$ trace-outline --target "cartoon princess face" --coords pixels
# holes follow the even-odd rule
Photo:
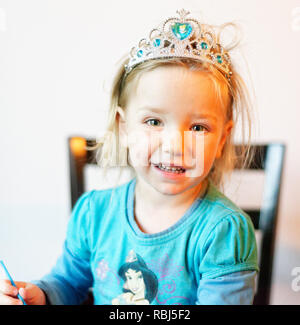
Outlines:
[[[158,286],[158,281],[156,276],[147,266],[143,259],[137,254],[132,251],[131,250],[126,260],[126,263],[121,266],[118,273],[124,281],[123,294],[119,295],[119,296],[112,300],[112,304],[122,305],[127,304],[150,304],[155,297],[157,292]]]
[[[125,289],[125,285],[127,289],[129,289],[133,294],[137,295],[140,294],[144,295],[145,289],[145,284],[142,273],[141,271],[137,271],[130,269],[129,269],[125,272],[126,282],[124,286]]]

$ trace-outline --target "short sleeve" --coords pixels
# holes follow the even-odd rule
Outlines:
[[[89,240],[88,236],[90,227],[90,198],[93,191],[83,193],[77,201],[72,211],[71,217],[67,229],[67,236],[66,241],[69,248],[72,254],[80,258],[88,259],[90,256]]]
[[[235,272],[241,271],[252,270],[259,271],[257,257],[257,250],[254,227],[249,217],[241,214],[233,214],[224,218],[216,224],[210,232],[202,248],[201,260],[199,270],[202,279],[211,279]]]

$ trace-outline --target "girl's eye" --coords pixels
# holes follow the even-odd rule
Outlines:
[[[145,123],[151,126],[159,126],[159,125],[161,122],[157,119],[150,119],[145,122]],[[207,128],[205,126],[201,125],[195,125],[192,127],[193,131],[202,132],[207,130]]]
[[[150,119],[145,122],[146,123],[151,126],[159,126],[156,124],[161,122],[160,121],[156,119]],[[152,122],[154,123],[151,123]]]
[[[191,128],[195,131],[200,132],[207,130],[206,127],[205,127],[202,125],[195,125]]]

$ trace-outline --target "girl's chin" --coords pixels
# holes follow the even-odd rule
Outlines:
[[[177,184],[165,182],[161,182],[157,183],[157,181],[153,186],[157,191],[165,195],[175,195],[179,194],[183,192],[188,188],[190,187],[185,184],[181,183],[182,184]]]

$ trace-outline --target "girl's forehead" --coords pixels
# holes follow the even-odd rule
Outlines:
[[[158,89],[162,87],[165,88],[183,89],[188,90],[194,88],[195,83],[198,84],[198,87],[206,88],[210,86],[212,82],[207,72],[201,71],[193,71],[183,67],[173,66],[166,67],[159,67],[151,71],[143,72],[140,77],[137,86],[137,92],[143,90],[141,91],[146,92],[144,88],[149,89],[149,91]]]
[[[172,115],[176,116],[177,119],[187,118],[202,119],[209,119],[215,121],[217,121],[219,115],[217,110],[213,108],[211,109],[195,110],[197,109],[184,109],[179,112],[177,110],[170,108],[171,109],[160,108],[149,106],[143,106],[138,108],[137,116],[138,115],[140,115],[153,113],[161,115]]]
[[[134,91],[130,97],[128,104],[137,112],[141,107],[152,107],[170,112],[178,110],[183,110],[194,112],[206,110],[207,111],[216,111],[218,106],[222,106],[220,102],[220,98],[216,94],[216,85],[206,71],[193,71],[180,67],[161,67],[154,70],[142,74],[137,83]],[[225,92],[224,97],[225,99],[227,94]]]

